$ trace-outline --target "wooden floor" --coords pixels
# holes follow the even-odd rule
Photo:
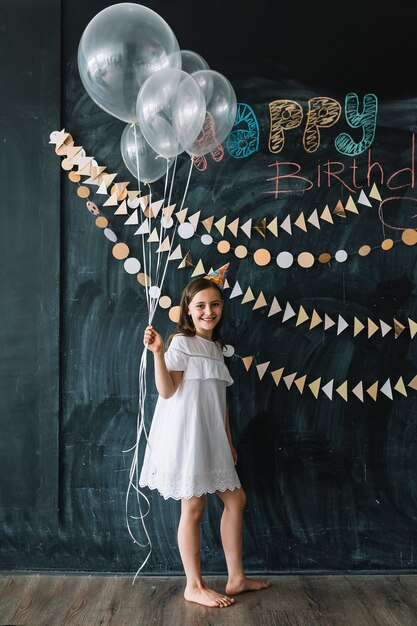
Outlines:
[[[247,593],[236,597],[237,602],[230,608],[212,609],[185,602],[183,598],[184,577],[140,577],[132,587],[132,578],[121,576],[49,575],[0,574],[0,626],[55,626],[68,625],[97,626],[102,625],[129,626],[152,626],[156,625],[177,626],[221,625],[238,626],[316,626],[417,626],[417,575],[379,575],[329,576],[325,575],[269,576],[272,587],[264,591]],[[225,577],[207,577],[207,581],[216,589],[224,591]]]

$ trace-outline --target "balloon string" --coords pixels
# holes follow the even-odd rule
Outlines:
[[[141,197],[140,175],[139,164],[139,157],[138,148],[137,133],[136,124],[133,124],[134,130],[135,145],[136,165],[136,169],[137,179],[138,183],[139,197]]]

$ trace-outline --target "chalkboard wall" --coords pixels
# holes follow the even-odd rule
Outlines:
[[[250,131],[243,140],[223,142],[224,156],[218,163],[209,156],[204,171],[193,170],[186,204],[190,212],[243,225],[252,217],[252,234],[212,231],[213,237],[231,242],[229,254],[202,244],[198,235],[180,246],[191,255],[194,267],[178,269],[179,261],[171,263],[164,291],[175,303],[200,258],[206,270],[230,262],[225,337],[236,353],[226,360],[236,384],[229,388],[232,430],[239,457],[238,471],[248,496],[244,536],[246,567],[253,571],[415,570],[414,540],[417,517],[415,388],[417,327],[416,248],[401,241],[404,229],[413,229],[416,211],[414,134],[417,127],[417,87],[412,71],[417,59],[414,37],[417,9],[407,2],[370,2],[356,10],[354,5],[248,2],[160,2],[146,3],[171,24],[182,49],[195,50],[233,83],[240,106],[235,131]],[[76,57],[79,39],[90,19],[111,2],[63,0],[61,12],[54,1],[7,3],[1,19],[4,25],[1,104],[3,219],[0,234],[2,256],[0,502],[3,529],[0,553],[2,569],[109,571],[134,572],[147,554],[132,543],[126,528],[124,507],[131,457],[127,451],[135,441],[138,394],[138,372],[146,310],[145,291],[111,254],[111,246],[76,192],[48,139],[51,131],[65,128],[90,156],[136,188],[120,157],[119,143],[124,124],[99,109],[86,94],[79,78]],[[171,573],[182,571],[175,538],[180,505],[152,493],[148,528],[154,547],[146,572]],[[202,527],[202,560],[204,571],[225,572],[219,538],[219,503],[212,496]],[[102,207],[104,196],[92,195],[118,235],[140,254],[137,240],[111,207]],[[281,136],[276,131],[283,100],[301,123]],[[180,202],[189,168],[188,158],[181,156],[175,181],[174,202]],[[308,121],[325,109],[335,123],[308,134]],[[166,337],[174,327],[165,310],[159,308],[154,323]],[[146,412],[148,425],[156,399],[150,360]],[[262,247],[273,257],[265,267],[254,262],[253,253]],[[357,113],[369,106],[367,126],[355,121],[355,93],[358,99]],[[290,252],[295,260],[287,270],[276,263],[277,255]],[[246,245],[250,254],[241,260],[233,252],[236,245]],[[237,282],[243,294],[229,298]],[[255,299],[242,303],[250,286]],[[241,358],[253,356],[248,372]],[[282,311],[270,312],[274,297]],[[162,193],[161,183],[154,184],[155,198]],[[196,234],[207,232],[200,222]]]

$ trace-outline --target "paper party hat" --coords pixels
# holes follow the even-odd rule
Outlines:
[[[204,278],[211,281],[217,285],[218,287],[223,288],[226,279],[229,266],[229,262],[219,268],[208,273]]]

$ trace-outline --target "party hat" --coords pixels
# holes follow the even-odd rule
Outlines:
[[[208,273],[204,278],[211,281],[217,285],[218,287],[223,288],[226,279],[229,266],[229,262],[219,268]]]

